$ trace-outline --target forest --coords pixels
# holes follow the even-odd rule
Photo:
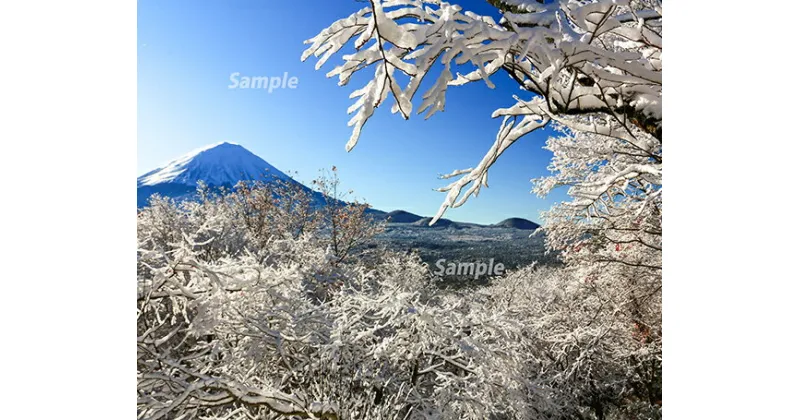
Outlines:
[[[477,14],[452,3],[435,0],[371,0],[353,4],[353,13],[334,21],[297,50],[301,60],[316,59],[316,69],[339,60],[326,74],[347,88],[354,74],[367,75],[366,85],[353,88],[348,148],[356,154],[363,127],[383,104],[402,121],[422,112],[426,118],[444,110],[447,90],[474,83],[494,88],[492,77],[511,77],[519,88],[508,93],[509,105],[492,113],[499,121],[496,137],[474,166],[444,174],[443,201],[431,225],[452,209],[468,204],[486,186],[491,167],[516,142],[536,130],[552,130],[545,148],[552,154],[548,176],[532,179],[531,192],[543,197],[562,187],[570,197],[543,214],[539,245],[553,261],[547,264],[521,264],[470,288],[443,287],[419,253],[380,245],[388,226],[369,216],[367,203],[341,199],[337,174],[319,179],[313,187],[330,201],[319,207],[308,192],[284,183],[242,183],[222,193],[200,186],[199,200],[178,201],[156,196],[137,215],[137,410],[139,419],[510,419],[656,419],[662,417],[662,112],[662,6],[658,0],[489,0],[502,18]],[[425,78],[432,86],[421,91]]]

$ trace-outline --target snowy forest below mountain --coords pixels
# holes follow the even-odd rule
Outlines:
[[[512,77],[520,89],[509,93],[509,106],[493,112],[501,121],[493,145],[474,167],[451,172],[441,207],[431,223],[479,194],[496,159],[529,133],[548,127],[557,133],[548,140],[551,175],[534,181],[533,192],[544,196],[557,187],[568,188],[570,199],[545,213],[541,233],[546,249],[560,258],[557,266],[521,266],[474,288],[443,288],[417,254],[370,245],[386,228],[367,213],[368,205],[344,198],[335,171],[314,182],[314,189],[331,200],[324,206],[314,206],[314,195],[289,183],[242,183],[224,194],[201,188],[198,200],[178,201],[155,196],[137,214],[137,399],[139,419],[476,419],[661,419],[662,336],[661,311],[662,159],[661,2],[656,0],[490,0],[504,18],[477,15],[454,4],[436,0],[369,0],[351,15],[336,21],[309,41],[301,59],[317,58],[317,69],[336,56],[342,61],[326,74],[345,86],[356,71],[373,75],[366,85],[353,90],[351,150],[377,107],[386,104],[402,118],[411,118],[415,106],[428,117],[444,109],[446,91],[471,82],[493,87],[491,77]],[[426,92],[417,91],[425,77],[436,82]]]

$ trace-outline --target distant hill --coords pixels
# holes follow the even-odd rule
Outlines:
[[[387,213],[383,211],[372,208],[367,208],[365,212],[365,213],[373,218],[373,220],[380,222],[380,221],[384,221],[387,217],[388,213]]]
[[[386,220],[391,223],[414,223],[424,218],[423,217],[403,210],[395,210],[390,212],[386,216]]]
[[[450,227],[459,228],[458,224],[448,219],[440,218],[433,226],[429,226],[429,223],[434,219],[430,217],[424,217],[415,222],[412,223],[412,225],[417,226],[437,228],[448,228]]]
[[[534,230],[539,228],[541,226],[536,223],[526,219],[520,218],[508,218],[491,226],[500,227],[513,228],[527,230]]]

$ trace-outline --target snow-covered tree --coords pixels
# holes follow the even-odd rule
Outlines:
[[[299,183],[287,181],[273,176],[268,182],[261,181],[251,182],[239,182],[226,198],[230,203],[236,218],[244,229],[247,237],[251,244],[251,249],[262,258],[268,257],[265,251],[271,241],[289,239],[296,239],[317,228],[321,220],[315,208],[314,199],[310,192]]]
[[[312,181],[315,190],[322,195],[324,202],[319,211],[321,221],[324,225],[327,239],[336,258],[335,263],[340,263],[350,256],[354,250],[379,233],[384,229],[383,223],[379,223],[368,212],[370,206],[353,197],[353,191],[342,191],[337,169],[334,165],[331,170],[322,170],[319,177]]]
[[[629,283],[625,266],[607,270],[590,279],[580,270],[524,268],[484,288],[457,291],[436,289],[427,267],[416,256],[380,251],[370,259],[339,259],[330,246],[327,229],[321,224],[296,236],[291,227],[267,241],[252,241],[251,228],[240,221],[240,199],[266,196],[250,188],[244,197],[242,191],[207,195],[202,201],[178,203],[157,197],[139,215],[137,324],[138,416],[143,419],[355,418],[416,419],[644,418],[660,416],[660,300],[649,284]],[[288,210],[303,213],[300,206]]]
[[[354,148],[368,119],[391,96],[391,111],[410,119],[417,97],[422,96],[417,113],[426,112],[426,118],[444,109],[447,89],[478,81],[494,89],[493,79],[503,74],[517,82],[520,91],[508,93],[513,102],[491,114],[502,121],[492,147],[476,165],[444,176],[456,180],[439,190],[447,194],[432,224],[448,209],[460,206],[487,185],[489,167],[515,142],[534,131],[548,127],[556,133],[546,145],[553,154],[549,176],[534,180],[534,192],[544,196],[557,187],[567,187],[572,201],[557,205],[543,216],[548,248],[559,251],[568,266],[556,276],[559,285],[531,284],[532,272],[511,277],[534,288],[508,297],[516,301],[537,345],[530,350],[543,382],[553,390],[556,417],[603,417],[610,415],[660,416],[662,155],[662,28],[661,0],[489,0],[498,10],[497,16],[477,15],[455,4],[434,0],[370,0],[368,6],[334,23],[310,40],[302,59],[318,56],[317,69],[350,44],[354,50],[344,54],[342,63],[327,73],[346,86],[355,72],[375,72],[366,85],[352,92],[353,131],[346,149]],[[501,299],[505,282],[493,288],[493,299]],[[435,82],[423,93],[418,91],[426,76]]]
[[[537,268],[533,266],[513,272],[493,283],[483,294],[486,300],[482,307],[486,311],[502,310],[523,324],[524,346],[532,386],[547,397],[534,418],[574,418],[589,419],[620,418],[625,419],[660,418],[661,400],[661,317],[660,292],[655,286],[644,281],[630,281],[635,277],[625,276],[624,268],[610,267],[595,278],[588,279],[584,274],[571,269]]]
[[[492,77],[501,72],[514,79],[520,88],[509,107],[496,110],[492,116],[503,119],[492,147],[475,167],[456,171],[446,176],[457,180],[439,191],[448,193],[433,223],[449,208],[460,206],[487,184],[489,167],[516,141],[535,130],[557,122],[575,132],[591,133],[602,138],[616,139],[660,164],[660,146],[662,134],[661,97],[662,8],[660,0],[554,0],[491,0],[503,16],[499,19],[466,11],[458,5],[436,0],[370,0],[368,6],[334,23],[307,42],[312,45],[301,55],[304,60],[313,55],[318,56],[317,69],[348,44],[352,44],[354,52],[343,55],[344,62],[327,73],[328,77],[338,76],[340,85],[347,85],[354,73],[372,71],[374,75],[368,83],[350,95],[357,100],[347,111],[356,113],[349,123],[354,128],[345,148],[352,149],[358,141],[365,124],[391,94],[393,111],[408,119],[414,110],[413,99],[423,96],[417,112],[426,112],[426,118],[444,109],[447,88],[480,81],[493,89]],[[436,83],[423,93],[418,92],[425,77],[434,78]],[[618,168],[622,176],[631,176],[637,168]]]

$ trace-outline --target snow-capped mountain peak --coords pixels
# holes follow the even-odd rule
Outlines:
[[[240,181],[260,180],[277,177],[288,180],[288,176],[242,146],[234,143],[226,142],[221,142],[196,149],[173,160],[164,166],[140,176],[137,180],[138,187],[154,186],[162,184],[185,185],[191,187],[196,187],[198,181],[202,181],[211,186],[234,185]]]

